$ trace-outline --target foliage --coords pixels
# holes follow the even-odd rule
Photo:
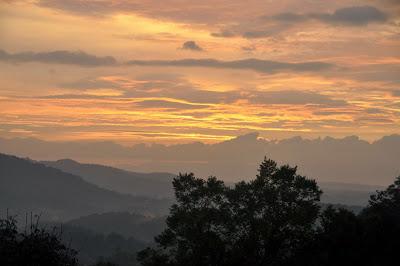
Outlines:
[[[297,174],[297,169],[286,165],[279,167],[274,161],[265,159],[260,166],[258,174],[254,181],[237,183],[233,188],[228,187],[221,181],[212,176],[206,180],[195,178],[193,174],[180,174],[173,182],[177,203],[172,206],[170,214],[167,220],[167,229],[155,239],[158,246],[154,248],[148,248],[138,254],[139,261],[144,265],[278,265],[287,264],[303,243],[313,235],[313,225],[318,216],[319,208],[318,202],[321,194],[316,182],[305,177]]]
[[[313,240],[307,243],[302,252],[302,256],[297,258],[297,265],[317,266],[322,265],[328,266],[341,265],[361,265],[370,266],[393,265],[399,264],[396,254],[400,245],[400,177],[398,177],[393,184],[383,191],[378,191],[376,195],[371,196],[368,206],[357,216],[353,213],[343,209],[327,208],[320,216],[320,224]]]
[[[77,253],[60,242],[60,236],[55,230],[51,231],[40,229],[37,225],[31,224],[29,229],[22,232],[17,231],[17,224],[15,219],[7,215],[7,219],[0,219],[0,264],[10,266],[36,266],[40,265],[63,266],[74,266],[79,265],[75,257]]]
[[[180,174],[173,182],[177,202],[172,207],[167,220],[167,228],[155,239],[156,243],[155,247],[145,249],[138,253],[138,261],[145,266],[211,265],[215,266],[234,265],[324,266],[345,265],[364,265],[369,266],[396,265],[397,261],[396,253],[400,245],[400,177],[384,191],[379,191],[371,197],[368,205],[361,213],[357,214],[343,208],[328,207],[321,211],[319,207],[320,191],[315,181],[297,174],[297,169],[286,165],[278,167],[274,161],[265,159],[260,166],[258,175],[251,182],[239,182],[233,187],[229,187],[213,176],[205,180],[196,178],[193,174]]]
[[[366,237],[363,240],[364,250],[374,250],[374,256],[369,256],[369,264],[365,265],[394,265],[398,263],[398,259],[396,255],[400,246],[400,175],[390,187],[383,191],[378,191],[376,195],[371,196],[368,206],[361,212],[360,217],[364,225],[364,233]]]
[[[397,251],[400,246],[400,176],[385,190],[379,191],[371,197],[368,206],[358,214],[343,208],[330,206],[321,210],[319,201],[322,192],[314,181],[297,174],[297,168],[286,165],[278,167],[275,161],[264,159],[254,180],[237,183],[233,186],[228,186],[222,181],[212,176],[206,180],[197,178],[192,174],[181,174],[173,180],[176,202],[171,207],[166,229],[155,238],[155,244],[135,254],[136,250],[143,248],[144,243],[132,238],[127,238],[115,233],[103,235],[79,227],[67,226],[67,233],[62,235],[55,230],[47,230],[39,228],[37,223],[24,230],[20,231],[14,218],[7,215],[7,219],[0,219],[0,265],[14,266],[27,265],[77,266],[77,252],[65,245],[69,240],[73,247],[80,250],[85,265],[102,266],[135,266],[139,262],[144,266],[181,266],[185,265],[204,266],[246,265],[291,266],[310,266],[363,265],[368,266],[397,265]],[[93,216],[89,221],[96,220],[99,216]],[[101,221],[95,221],[95,225],[102,225]],[[99,256],[104,258],[94,263]]]

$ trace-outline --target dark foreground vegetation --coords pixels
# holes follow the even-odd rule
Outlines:
[[[76,258],[76,251],[61,243],[59,231],[55,229],[51,230],[40,229],[38,225],[31,222],[29,228],[25,228],[22,232],[19,232],[16,221],[13,217],[9,216],[4,220],[0,220],[0,265],[13,266],[31,265],[34,266],[45,265],[74,266],[79,264]]]
[[[273,160],[264,160],[260,166],[259,173],[254,180],[247,182],[240,182],[231,188],[213,176],[205,180],[196,178],[193,174],[185,174],[177,176],[173,181],[176,203],[172,205],[165,230],[156,238],[153,246],[145,249],[129,259],[138,261],[145,266],[195,265],[199,266],[240,265],[302,266],[339,265],[365,265],[370,266],[397,265],[398,261],[397,251],[400,247],[400,176],[388,188],[371,197],[368,206],[357,214],[345,209],[330,207],[321,209],[319,202],[322,193],[315,181],[297,174],[297,169],[286,165],[278,167]],[[11,217],[0,221],[0,265],[78,265],[75,252],[62,243],[57,234],[36,228],[26,231],[18,232],[15,222]],[[106,261],[101,261],[96,265],[113,265]]]

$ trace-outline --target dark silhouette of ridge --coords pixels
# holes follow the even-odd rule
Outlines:
[[[139,240],[147,242],[151,242],[155,236],[159,234],[165,227],[165,217],[158,217],[154,218],[134,213],[122,212],[108,212],[110,213],[94,214],[80,217],[69,221],[64,224],[67,226],[75,226],[87,229],[100,234],[107,234],[116,233],[128,238],[132,237]]]
[[[170,203],[166,200],[159,200],[146,197],[142,197],[123,194],[102,188],[87,182],[80,177],[39,163],[4,154],[0,154],[0,209],[4,209],[8,208],[14,213],[19,213],[24,215],[27,212],[41,213],[45,219],[56,220],[63,220],[93,213],[113,211],[132,211],[150,214],[164,214],[167,210]]]
[[[101,187],[123,193],[160,198],[173,198],[172,184],[172,180],[175,175],[168,173],[142,173],[132,172],[112,167],[95,164],[83,164],[71,159],[64,159],[55,161],[43,161],[44,164],[81,177],[88,182],[95,184]],[[384,187],[367,185],[335,182],[320,182],[321,187],[325,193],[322,196],[322,202],[326,203],[339,204],[362,206],[366,205],[369,197],[378,189],[382,189]]]
[[[169,173],[142,173],[132,172],[98,164],[83,164],[70,159],[62,159],[55,161],[42,161],[41,163],[81,177],[88,182],[95,184],[101,187],[116,191],[122,193],[126,193],[134,195],[162,198],[166,197],[173,198],[172,187],[172,179],[176,176]]]

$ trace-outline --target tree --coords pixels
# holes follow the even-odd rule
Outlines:
[[[115,264],[107,261],[101,260],[92,265],[93,266],[118,266]]]
[[[365,265],[372,265],[376,266],[381,265],[394,265],[399,262],[396,255],[400,246],[400,175],[385,191],[378,191],[376,195],[372,195],[366,208],[361,212],[360,217],[365,227],[364,232],[365,236],[363,241],[365,254],[368,254],[368,263]]]
[[[39,229],[37,225],[31,224],[30,229],[20,233],[17,229],[17,224],[14,218],[9,216],[5,219],[0,219],[0,265],[15,266],[36,266],[40,265],[63,266],[74,266],[78,265],[77,259],[75,258],[76,252],[62,244],[60,240],[60,236],[54,230],[49,232],[43,229]]]
[[[173,185],[177,203],[172,206],[169,217],[167,219],[167,229],[158,236],[156,240],[160,248],[156,249],[149,248],[139,253],[137,258],[145,265],[219,265],[225,258],[228,241],[227,228],[230,222],[229,209],[225,207],[228,200],[226,192],[228,189],[223,182],[218,180],[214,177],[204,180],[195,178],[193,174],[181,174],[173,180]]]
[[[155,239],[157,246],[153,248],[148,248],[138,253],[138,260],[144,265],[244,265],[281,265],[288,264],[305,241],[313,236],[314,224],[319,212],[319,201],[321,193],[315,181],[297,174],[297,168],[286,165],[278,167],[275,161],[264,159],[259,168],[259,173],[254,180],[247,182],[239,182],[233,187],[229,187],[215,177],[211,177],[206,180],[198,179],[192,174],[180,174],[173,182],[177,204],[173,205],[167,220],[167,228]]]
[[[322,265],[326,266],[347,265],[367,265],[359,263],[363,260],[365,256],[362,251],[363,227],[359,218],[351,211],[341,208],[335,208],[330,205],[319,216],[317,229],[313,238],[306,242],[301,251],[296,258],[295,266],[318,266]]]
[[[300,254],[296,259],[296,266],[343,265],[363,265],[367,266],[398,265],[397,251],[400,246],[400,177],[398,177],[393,184],[383,191],[379,191],[374,195],[371,196],[368,206],[358,215],[344,209],[335,209],[330,206],[320,215],[318,228],[312,241],[307,242]]]

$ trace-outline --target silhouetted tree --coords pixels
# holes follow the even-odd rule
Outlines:
[[[76,258],[75,259],[76,252],[62,244],[58,234],[54,231],[49,232],[43,229],[38,228],[37,224],[35,225],[32,224],[28,230],[21,232],[17,231],[17,225],[16,220],[12,217],[8,217],[5,219],[0,219],[0,265],[15,266],[48,266],[73,266],[78,265]]]
[[[398,264],[397,252],[400,246],[400,177],[384,191],[378,191],[376,195],[372,195],[368,205],[358,216],[351,212],[343,209],[335,209],[329,206],[320,216],[318,228],[313,240],[306,243],[302,249],[297,255],[295,265],[300,266],[302,265],[307,266],[362,265],[369,266],[392,265]]]
[[[297,174],[297,167],[286,166],[277,167],[275,161],[264,159],[259,169],[259,173],[253,181],[237,183],[233,188],[227,187],[223,182],[211,177],[206,180],[195,178],[193,174],[179,175],[173,182],[177,203],[172,206],[170,214],[167,220],[167,229],[155,239],[157,244],[157,248],[148,248],[138,253],[138,260],[144,265],[276,265],[288,264],[303,242],[308,240],[313,236],[314,224],[319,212],[319,201],[321,192],[315,182]]]
[[[115,264],[107,261],[101,260],[92,265],[93,266],[118,266]]]
[[[364,265],[372,265],[376,266],[381,265],[393,265],[398,263],[397,253],[400,247],[400,175],[390,187],[383,191],[378,191],[376,195],[372,195],[366,208],[361,212],[360,217],[364,225],[364,232],[365,236],[363,241],[365,253],[367,254],[368,262]]]
[[[359,218],[351,211],[341,208],[335,208],[332,206],[328,206],[321,214],[318,221],[318,225],[314,237],[307,242],[305,242],[301,250],[296,255],[293,265],[300,266],[317,266],[356,265],[360,265],[360,260],[363,260],[362,244],[363,232],[363,227]]]

